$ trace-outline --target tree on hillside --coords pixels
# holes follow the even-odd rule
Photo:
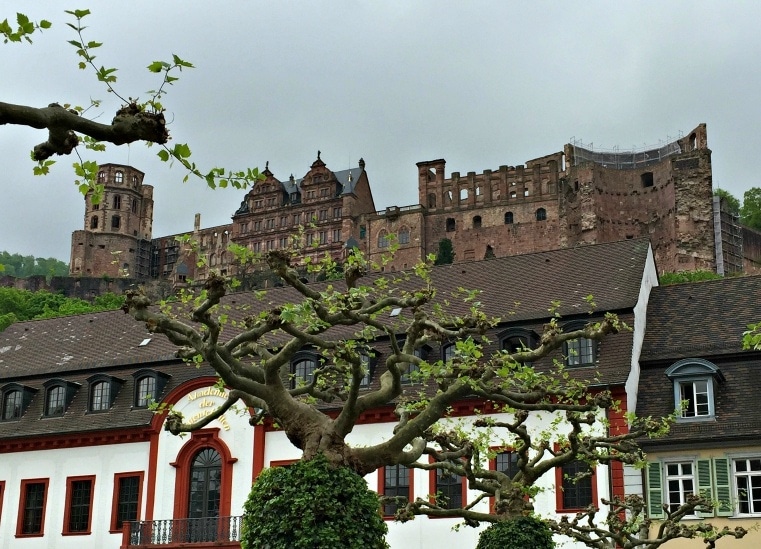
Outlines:
[[[757,230],[761,230],[761,188],[755,187],[746,191],[743,196],[743,203],[740,212],[740,219],[742,224]]]
[[[230,389],[225,403],[202,419],[191,423],[174,411],[165,409],[167,430],[177,435],[207,426],[240,401],[256,413],[253,422],[269,415],[303,453],[303,464],[322,460],[354,480],[383,466],[429,467],[425,458],[432,457],[432,467],[463,475],[476,488],[495,497],[496,520],[506,521],[523,515],[535,481],[556,465],[580,459],[586,462],[632,461],[639,455],[631,437],[660,430],[662,423],[640,420],[629,433],[610,433],[595,421],[615,404],[606,392],[591,393],[561,369],[543,374],[531,365],[574,339],[598,340],[624,327],[615,315],[600,316],[580,329],[563,332],[555,318],[548,323],[537,346],[485,354],[485,335],[499,320],[484,313],[478,292],[462,289],[443,297],[431,281],[431,263],[419,264],[412,272],[366,278],[372,268],[359,253],[350,255],[343,269],[344,280],[317,286],[304,283],[286,250],[268,252],[265,263],[291,292],[292,300],[270,304],[261,293],[261,308],[240,319],[233,316],[225,299],[229,281],[211,274],[199,296],[186,295],[175,308],[164,302],[155,307],[138,291],[128,293],[124,310],[177,345],[179,356],[191,362],[205,361],[218,373],[220,385]],[[80,142],[97,150],[105,143],[144,141],[165,144],[168,137],[160,101],[177,71],[193,66],[175,55],[170,62],[152,62],[148,69],[162,75],[161,85],[144,104],[124,99],[111,124],[94,123],[80,115],[86,110],[56,105],[38,108],[0,103],[0,124],[19,124],[48,130],[48,139],[33,150],[40,174],[49,170],[51,154],[69,154]],[[512,416],[506,422],[483,419],[474,429],[506,429],[517,435],[518,473],[510,478],[486,474],[480,466],[479,435],[463,436],[463,431],[442,428],[450,406],[472,396],[491,409]],[[596,539],[617,540],[616,528],[625,531],[620,544],[628,543],[641,518],[636,502],[614,502],[614,513],[629,504],[635,521],[617,523],[609,517],[606,531],[581,519],[552,526],[595,547]],[[346,439],[364,411],[395,404],[398,422],[385,441],[364,447],[351,446]],[[259,179],[258,171],[229,172],[218,167],[204,173],[188,160],[190,148],[182,143],[158,152],[163,160],[175,159],[191,172],[213,185],[247,185]],[[94,66],[92,51],[101,44],[83,39],[82,21],[88,10],[71,11],[78,40],[73,41],[82,68],[91,68],[114,95],[115,69]],[[530,415],[539,412],[565,417],[572,430],[556,448],[546,435],[531,436],[524,425]],[[0,32],[14,42],[50,24],[18,16],[18,31],[4,21]],[[379,383],[368,389],[364,385],[375,342],[382,338],[390,348],[378,363]],[[426,345],[456,342],[449,360],[427,361],[417,352]],[[663,538],[691,537],[695,531],[675,523],[702,502],[687,504],[662,533]],[[81,191],[98,193],[95,163],[77,163]],[[289,377],[283,370],[307,347],[323,359]],[[252,520],[279,521],[284,532],[303,516],[268,516],[254,508]],[[333,547],[384,547],[382,538],[359,543],[354,538],[330,539]],[[438,499],[432,504],[409,502],[409,513],[439,514],[446,511]],[[326,498],[320,506],[331,510],[342,503],[340,491],[317,490]],[[337,266],[328,258],[312,270],[331,279]],[[460,516],[471,522],[488,519],[466,514],[472,509],[462,509]],[[370,521],[378,519],[377,507],[371,506],[364,516]],[[322,475],[323,487],[331,488],[335,477]],[[715,536],[742,536],[742,532],[717,532]],[[643,545],[655,549],[661,539]],[[272,547],[292,547],[273,540]],[[317,483],[315,475],[302,482]]]
[[[0,254],[0,264],[4,275],[13,276],[19,278],[24,278],[37,275],[44,276],[68,276],[68,264],[54,258],[36,258],[33,256],[24,256],[15,253],[13,254],[3,250]]]

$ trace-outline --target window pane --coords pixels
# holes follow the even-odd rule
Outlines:
[[[386,466],[384,470],[384,495],[391,497],[402,497],[409,498],[410,471],[405,465],[397,464],[398,465]],[[399,505],[394,503],[384,505],[383,515],[391,516],[397,512]]]
[[[36,534],[42,532],[42,521],[45,487],[45,483],[32,483],[25,486],[25,497],[23,521],[21,532],[24,534]]]
[[[147,406],[150,400],[154,399],[156,395],[155,394],[156,381],[154,377],[150,376],[142,377],[138,382],[138,389],[136,402],[136,406],[141,407]]]
[[[92,387],[91,410],[94,411],[107,410],[110,406],[110,383],[103,381],[95,383]]]
[[[462,507],[462,477],[442,470],[437,470],[437,484],[436,488],[437,504],[444,508],[452,509]]]
[[[59,385],[48,390],[48,400],[46,410],[46,416],[58,416],[63,415],[64,411],[65,397],[65,389]]]
[[[92,484],[90,480],[72,481],[71,486],[68,532],[85,532],[89,531],[90,506]]]
[[[582,509],[592,504],[593,500],[592,479],[590,466],[586,463],[581,461],[575,461],[562,466],[563,509]]]
[[[116,528],[121,529],[124,522],[134,521],[137,520],[139,487],[141,479],[137,476],[123,477],[119,478],[118,505],[116,520]]]
[[[21,410],[22,396],[21,391],[15,390],[6,393],[3,405],[3,414],[2,418],[5,420],[14,419],[18,419],[21,415]]]

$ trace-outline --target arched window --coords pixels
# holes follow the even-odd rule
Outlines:
[[[436,208],[436,197],[435,193],[429,193],[428,196],[428,208]]]
[[[532,331],[524,329],[513,328],[499,334],[500,347],[502,350],[512,354],[527,351],[533,349],[538,345],[539,339],[538,335]],[[525,362],[526,365],[530,365],[530,362]]]
[[[106,176],[105,172],[101,171],[99,171],[97,177],[97,179],[98,183],[102,183],[105,182]]]
[[[509,211],[504,214],[504,223],[507,224],[513,224],[514,220],[514,213]]]
[[[107,381],[98,381],[100,382],[93,383],[90,388],[90,411],[101,411],[108,410],[111,405],[111,384]]]
[[[410,242],[410,230],[406,227],[402,227],[399,231],[399,244],[409,244]]]
[[[114,195],[113,198],[113,209],[120,209],[121,207],[121,196],[119,195]]]
[[[680,410],[680,420],[695,420],[710,419],[716,416],[715,405],[715,395],[718,384],[724,381],[724,377],[718,366],[704,359],[695,358],[681,359],[666,370],[667,377],[673,382],[675,407]]]
[[[453,360],[455,353],[456,347],[454,343],[453,343],[442,346],[442,358],[445,363],[449,363]]]
[[[381,248],[387,248],[389,245],[389,241],[387,231],[383,230],[379,233],[378,240],[378,247]]]
[[[222,467],[222,459],[219,453],[213,448],[203,448],[195,455],[190,470],[188,508],[188,518],[195,519],[215,518],[219,517]],[[199,539],[201,533],[208,529],[200,528],[194,534],[191,541],[197,542],[202,541],[216,541],[216,528],[206,533],[213,537],[207,540]]]
[[[596,341],[588,338],[581,337],[576,339],[568,341],[563,345],[563,351],[566,358],[566,365],[569,367],[578,367],[593,366],[596,360]],[[563,332],[568,332],[580,329],[584,327],[586,323],[582,322],[574,322],[563,327]]]
[[[131,206],[132,213],[137,213],[138,207],[138,200],[133,198]]]
[[[135,404],[136,407],[147,407],[150,401],[155,400],[156,394],[156,378],[147,374],[146,376],[142,377],[137,380]]]
[[[546,211],[544,208],[540,208],[536,210],[536,220],[538,221],[542,221],[546,220]]]
[[[478,216],[478,215],[473,217],[473,228],[476,229],[481,228],[482,224],[482,220],[481,216]]]
[[[21,418],[22,406],[22,394],[21,390],[12,390],[4,394],[3,398],[2,419],[5,420],[12,420]]]
[[[123,181],[123,172],[121,171],[116,171],[115,174],[115,181],[117,184],[121,184]]]
[[[97,229],[98,227],[98,218],[97,216],[93,216],[90,221],[90,229]]]
[[[456,223],[454,218],[447,218],[446,221],[446,231],[449,232],[455,231],[456,227]]]
[[[60,385],[56,385],[49,388],[46,393],[45,412],[45,416],[50,417],[63,416],[64,414],[66,403],[66,391],[64,386]]]
[[[311,354],[299,356],[292,362],[291,369],[292,375],[293,373],[292,387],[296,387],[300,385],[311,383],[317,363],[315,356]]]

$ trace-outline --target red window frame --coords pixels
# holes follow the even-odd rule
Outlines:
[[[36,479],[22,479],[20,486],[19,507],[18,511],[17,526],[15,537],[44,537],[46,506],[49,483],[49,478],[38,478]],[[43,494],[42,511],[39,532],[25,533],[23,531],[24,520],[27,495],[27,486],[33,484],[44,484]]]
[[[62,535],[90,535],[92,531],[93,503],[95,490],[95,475],[67,477],[66,484],[66,491],[64,517]],[[83,481],[90,481],[90,489],[88,509],[88,513],[87,528],[82,531],[70,531],[70,522],[72,506],[73,490],[73,483]]]
[[[438,469],[431,469],[429,472],[429,487],[431,491],[430,498],[430,502],[435,502],[435,496],[438,491]],[[461,493],[461,506],[464,507],[467,505],[467,483],[465,477],[460,477]],[[435,463],[435,460],[431,457],[429,457],[429,463]],[[429,518],[446,518],[444,517],[435,517],[429,516]]]
[[[385,479],[386,468],[385,466],[378,469],[378,483],[377,492],[380,496],[385,494]],[[407,467],[409,473],[408,492],[407,497],[409,501],[414,501],[414,474],[415,468]],[[384,519],[389,520],[393,520],[395,515],[389,515],[385,514],[385,506],[381,504],[381,513]]]
[[[142,511],[142,500],[144,476],[144,471],[136,471],[134,472],[115,473],[114,478],[114,485],[112,503],[112,511],[110,525],[110,533],[118,533],[122,532],[123,527],[117,527],[119,505],[120,485],[120,480],[124,478],[138,477],[137,513],[135,520],[140,520]]]
[[[562,465],[555,468],[555,474],[556,512],[561,513],[575,513],[586,510],[583,508],[565,508],[563,505],[563,467]],[[591,485],[592,499],[591,504],[599,508],[598,500],[597,485],[596,467],[590,466],[592,473],[590,477]],[[572,461],[564,465],[567,465],[574,462]]]

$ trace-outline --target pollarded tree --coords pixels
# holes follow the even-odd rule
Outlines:
[[[459,289],[451,295],[441,295],[433,281],[430,263],[418,265],[413,272],[366,278],[369,267],[358,253],[348,257],[341,282],[307,285],[291,264],[292,257],[287,251],[273,251],[266,256],[266,264],[287,288],[262,296],[258,306],[246,313],[234,312],[226,295],[228,281],[217,275],[210,276],[201,295],[183,300],[175,310],[164,304],[154,308],[144,294],[129,293],[124,309],[154,332],[164,334],[179,347],[179,355],[189,361],[205,361],[219,374],[219,383],[230,390],[224,404],[203,419],[191,423],[170,409],[165,423],[174,435],[205,427],[240,401],[258,412],[253,421],[266,414],[275,420],[306,460],[323,460],[362,476],[387,465],[421,466],[427,455],[433,457],[437,467],[461,467],[469,482],[495,494],[499,517],[513,517],[525,513],[525,494],[516,481],[479,473],[477,444],[437,427],[451,405],[472,397],[500,412],[508,412],[512,419],[485,419],[474,427],[494,430],[509,422],[525,446],[524,464],[519,467],[525,490],[555,465],[579,458],[592,461],[627,460],[636,453],[629,436],[591,430],[595,417],[612,404],[604,393],[588,395],[561,372],[556,376],[540,376],[531,364],[575,339],[598,340],[622,328],[616,315],[601,316],[579,329],[565,331],[551,320],[535,347],[487,354],[484,335],[501,320],[486,313],[478,292]],[[153,61],[147,68],[163,77],[161,84],[144,104],[125,99],[110,125],[83,119],[84,110],[55,105],[39,108],[0,103],[0,124],[17,124],[48,130],[48,139],[34,149],[39,174],[49,170],[51,154],[69,154],[81,142],[96,150],[104,143],[152,142],[164,145],[168,139],[161,102],[167,86],[176,80],[175,72],[193,66],[175,55],[170,62]],[[357,448],[345,440],[363,413],[387,405],[395,405],[399,420],[385,441]],[[211,185],[248,185],[260,178],[257,170],[231,172],[216,167],[203,174],[188,158],[191,150],[184,143],[160,150],[161,159],[177,161]],[[524,418],[538,411],[566,414],[573,427],[567,443],[551,449],[545,439],[522,435]],[[94,66],[92,52],[101,44],[83,39],[81,21],[90,13],[86,10],[71,11],[78,40],[73,41],[81,66],[91,68],[114,95],[115,69]],[[286,373],[288,366],[305,347],[321,355],[322,361],[301,378]],[[95,163],[81,161],[77,168],[81,192],[98,192]],[[19,15],[17,32],[3,22],[0,32],[13,42],[49,24],[36,25]],[[451,360],[427,361],[418,350],[447,342],[456,342]],[[379,361],[373,386],[366,388],[367,365],[379,340],[386,341],[386,351]],[[571,521],[554,526],[581,540],[593,523]],[[437,506],[412,503],[408,509],[438,514]],[[690,537],[687,529],[669,528],[664,537]],[[330,280],[335,267],[328,258],[322,267]],[[533,461],[538,447],[547,461]],[[410,386],[405,379],[414,377],[418,383]]]

